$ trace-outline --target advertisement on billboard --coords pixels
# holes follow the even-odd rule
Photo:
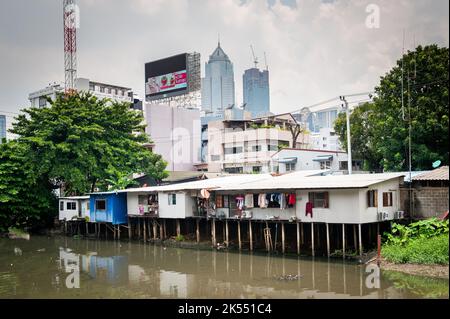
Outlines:
[[[180,71],[174,72],[166,74],[153,77],[147,79],[146,88],[146,95],[152,95],[159,94],[176,90],[183,89],[187,88],[187,72],[185,69]]]
[[[146,100],[156,100],[168,97],[184,94],[189,91],[189,71],[187,65],[187,53],[177,55],[146,63],[145,66],[145,90]]]

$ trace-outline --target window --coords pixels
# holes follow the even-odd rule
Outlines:
[[[225,148],[225,154],[237,154],[242,153],[243,149],[243,147],[228,147],[230,148]]]
[[[60,211],[63,211],[64,209],[64,201],[60,201]]]
[[[89,211],[90,209],[90,203],[88,202],[86,202],[86,210]]]
[[[286,172],[293,171],[295,171],[296,167],[296,163],[286,163]]]
[[[47,103],[46,97],[39,97],[39,107],[44,107],[48,104]]]
[[[260,173],[262,169],[262,167],[260,166],[253,166],[252,169],[253,173]]]
[[[378,191],[376,190],[369,190],[367,193],[367,203],[368,207],[378,207]]]
[[[268,145],[268,151],[278,151],[278,146],[276,145]]]
[[[331,169],[331,161],[321,161],[320,164],[320,169],[323,170],[327,169]]]
[[[138,205],[148,205],[148,195],[138,195]]]
[[[393,193],[391,192],[383,192],[383,207],[389,207],[393,206]]]
[[[95,209],[98,210],[106,210],[106,200],[104,199],[100,199],[95,201]]]
[[[105,92],[105,87],[100,86],[100,92],[103,93]]]
[[[76,202],[67,202],[66,205],[66,209],[69,210],[76,210]]]
[[[347,170],[348,168],[348,162],[346,161],[340,161],[339,164],[339,169],[342,170]]]
[[[227,167],[229,168],[224,168],[224,171],[228,173],[235,174],[239,173],[243,173],[243,167]]]
[[[312,202],[314,208],[329,208],[329,193],[327,192],[311,192],[307,195],[309,195],[309,202]]]
[[[168,197],[168,205],[176,205],[176,194],[169,194]]]
[[[211,155],[211,161],[220,161],[220,155]]]
[[[216,207],[219,208],[228,208],[229,203],[228,196],[229,195],[217,195],[215,199]]]
[[[253,146],[252,147],[252,152],[258,152],[262,150],[262,149],[261,145],[255,145]]]

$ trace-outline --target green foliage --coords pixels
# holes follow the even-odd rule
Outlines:
[[[430,169],[433,161],[441,160],[444,166],[449,164],[448,135],[449,120],[448,111],[448,80],[449,52],[448,48],[440,48],[436,45],[424,46],[418,46],[415,51],[408,51],[391,71],[381,78],[380,84],[375,88],[376,96],[373,103],[364,105],[354,110],[351,116],[352,150],[356,158],[364,160],[366,169],[382,169],[386,171],[393,171],[406,170],[408,166],[408,155],[409,133],[408,123],[411,118],[412,134],[412,166],[414,170]],[[339,136],[342,143],[346,146],[346,137],[345,114],[340,114],[335,124],[335,129]],[[402,111],[402,76],[404,85],[403,98],[404,107]],[[404,64],[404,72],[401,71]],[[408,91],[408,79],[410,86]]]
[[[406,263],[429,264],[448,264],[449,260],[449,237],[448,233],[428,238],[426,237],[418,237],[410,240],[404,244],[397,244],[393,243],[382,246],[382,256],[389,261],[396,263]]]
[[[179,235],[177,235],[175,239],[175,240],[179,242],[184,241],[185,241],[185,237],[181,234]]]
[[[92,191],[98,186],[101,190],[107,190],[109,182],[113,184],[113,188],[127,186],[130,182],[124,178],[133,173],[145,173],[158,180],[167,176],[165,169],[167,163],[159,156],[142,147],[143,143],[150,142],[144,131],[143,118],[141,113],[129,109],[129,103],[112,102],[107,99],[98,99],[94,96],[82,93],[69,96],[60,95],[53,101],[49,101],[52,106],[45,108],[31,108],[23,110],[26,114],[19,115],[11,131],[19,136],[18,141],[27,146],[27,156],[38,175],[46,175],[57,183],[64,183],[67,194],[80,194]]]
[[[30,227],[46,226],[52,217],[56,215],[56,199],[52,191],[53,187],[46,175],[38,175],[36,172],[27,155],[27,149],[26,145],[13,141],[0,145],[0,231],[5,232],[10,227],[22,229]]]
[[[391,233],[384,232],[385,239],[387,244],[403,245],[409,243],[411,240],[416,239],[429,238],[443,234],[449,234],[449,221],[447,220],[442,221],[436,218],[430,218],[432,219],[423,220],[412,223],[408,225],[393,223]]]

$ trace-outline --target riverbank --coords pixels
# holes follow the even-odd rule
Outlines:
[[[400,264],[390,262],[383,258],[382,258],[380,266],[381,270],[394,271],[400,272],[412,275],[431,277],[438,278],[449,279],[449,265],[427,264],[414,264],[410,263]],[[376,264],[376,259],[370,263]]]

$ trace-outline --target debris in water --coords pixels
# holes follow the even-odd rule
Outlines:
[[[274,275],[275,279],[282,281],[280,280],[284,280],[291,281],[298,280],[303,276],[301,275],[284,275],[282,276],[275,276]]]
[[[41,248],[43,249],[38,249],[37,252],[45,252],[45,248]]]
[[[22,250],[20,248],[16,247],[15,246],[14,251],[15,255],[17,256],[21,256],[22,254]]]

